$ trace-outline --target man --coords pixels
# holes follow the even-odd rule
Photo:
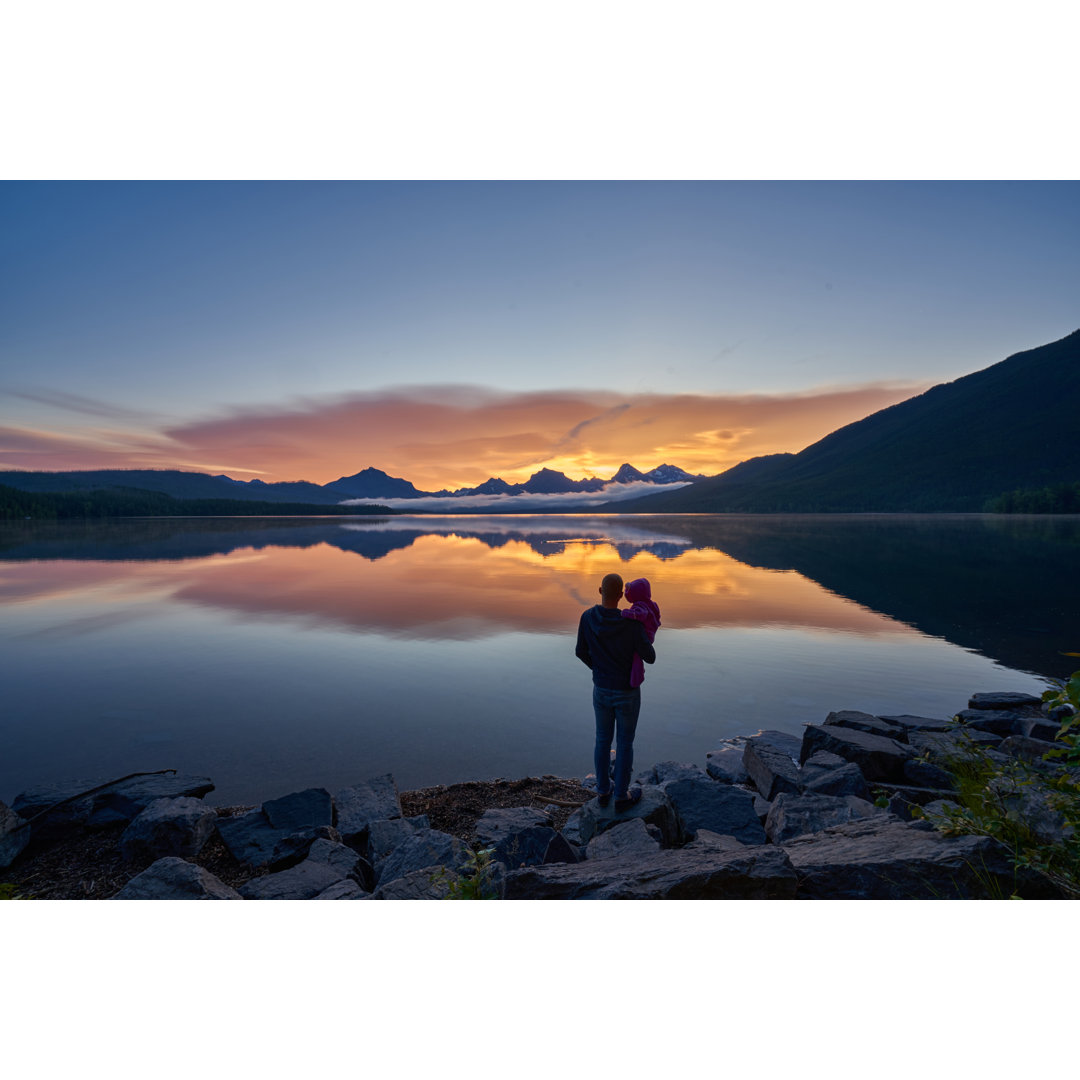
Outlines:
[[[641,621],[621,617],[618,606],[623,593],[623,580],[613,572],[603,578],[600,589],[601,603],[583,612],[580,619],[575,653],[592,671],[596,735],[594,757],[599,805],[606,808],[614,791],[616,812],[620,813],[639,802],[642,796],[640,787],[629,789],[633,760],[633,745],[640,708],[640,689],[631,686],[630,678],[635,652],[646,663],[655,663],[655,650]],[[613,786],[610,765],[610,752],[613,739],[616,745]]]

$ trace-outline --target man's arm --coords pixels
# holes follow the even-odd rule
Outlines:
[[[584,613],[579,620],[578,634],[575,655],[590,669],[594,668],[590,652],[584,631]]]

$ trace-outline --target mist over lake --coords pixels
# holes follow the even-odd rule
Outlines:
[[[1003,689],[1038,693],[1076,663],[1059,653],[1075,649],[1080,519],[982,516],[580,516],[358,518],[354,519],[173,519],[64,523],[18,522],[0,526],[0,629],[4,674],[4,752],[0,760],[0,801],[34,784],[169,768],[213,777],[215,805],[258,801],[309,786],[339,787],[388,771],[403,789],[475,779],[550,774],[581,777],[592,769],[591,674],[573,655],[578,615],[595,601],[603,573],[649,578],[663,617],[655,665],[647,669],[635,755],[639,767],[669,759],[700,762],[721,740],[766,727],[797,733],[835,708],[948,717],[974,692]]]

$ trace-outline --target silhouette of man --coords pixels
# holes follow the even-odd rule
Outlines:
[[[596,734],[594,756],[599,806],[606,807],[614,792],[616,813],[627,809],[642,799],[640,786],[629,790],[633,761],[633,745],[640,708],[640,689],[631,686],[631,673],[635,652],[646,663],[655,663],[655,650],[642,623],[621,616],[618,605],[623,593],[623,582],[619,574],[605,575],[600,586],[601,603],[583,612],[580,618],[575,655],[592,670]],[[613,778],[611,774],[610,755],[613,739],[616,748]]]

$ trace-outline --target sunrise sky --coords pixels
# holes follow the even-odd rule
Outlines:
[[[1070,333],[1080,325],[1080,184],[1069,182],[7,182],[0,185],[0,469],[183,468],[252,479],[328,482],[371,465],[427,489],[476,485],[492,475],[519,482],[541,467],[607,478],[626,460],[644,471],[666,461],[710,476],[759,453],[799,450],[838,427],[921,391]]]

